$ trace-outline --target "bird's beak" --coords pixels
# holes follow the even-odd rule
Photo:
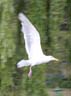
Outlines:
[[[55,61],[59,61],[59,59],[55,58]]]

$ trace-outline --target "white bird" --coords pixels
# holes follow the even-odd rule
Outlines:
[[[32,66],[39,65],[40,64],[47,63],[54,60],[57,61],[58,61],[58,59],[52,56],[48,56],[44,55],[41,47],[40,41],[40,37],[38,32],[34,26],[33,25],[23,13],[19,13],[19,19],[21,22],[22,27],[21,31],[23,32],[25,43],[26,53],[27,51],[28,57],[30,59],[26,60],[22,60],[17,63],[17,67],[20,68],[26,66],[30,66],[30,72],[29,70],[28,76],[31,77],[32,75]]]

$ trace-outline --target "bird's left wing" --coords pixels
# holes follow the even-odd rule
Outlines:
[[[20,13],[19,16],[19,20],[21,21],[22,29],[23,35],[24,33],[25,46],[28,56],[30,59],[33,58],[35,58],[36,60],[37,57],[42,55],[43,54],[40,43],[40,37],[38,31],[36,29],[28,19],[24,14]]]

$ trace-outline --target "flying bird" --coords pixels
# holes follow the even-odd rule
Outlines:
[[[23,13],[19,13],[19,16],[18,17],[21,22],[22,27],[21,30],[23,34],[25,42],[25,48],[28,55],[28,60],[24,60],[24,59],[18,62],[17,64],[17,68],[20,68],[25,66],[29,66],[30,68],[28,75],[30,78],[32,75],[32,68],[33,66],[41,64],[50,62],[51,61],[58,61],[58,59],[50,55],[48,56],[44,55],[44,54],[41,47],[40,37],[39,33],[34,26],[29,20]]]

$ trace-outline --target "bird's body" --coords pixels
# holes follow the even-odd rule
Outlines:
[[[21,31],[23,32],[25,43],[25,48],[28,55],[28,58],[30,59],[26,60],[21,60],[21,61],[17,63],[17,67],[20,68],[26,66],[31,66],[31,67],[37,65],[45,63],[49,63],[48,62],[53,60],[58,61],[58,59],[56,59],[56,58],[52,56],[48,56],[44,55],[41,47],[40,41],[40,37],[38,31],[36,29],[24,14],[20,13],[19,15],[19,19],[21,22],[22,27]],[[29,77],[32,72],[31,68],[30,68]]]
[[[52,56],[46,56],[44,55],[40,57],[39,58],[37,53],[37,58],[26,60],[22,60],[19,62],[18,62],[17,66],[20,68],[26,66],[33,66],[45,63],[49,63],[47,62],[51,61]],[[54,57],[53,60],[55,59]],[[56,60],[57,60],[57,59],[56,58]]]

